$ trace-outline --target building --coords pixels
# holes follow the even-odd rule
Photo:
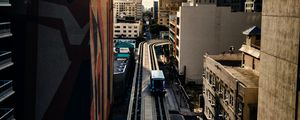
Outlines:
[[[198,64],[200,59],[202,63],[202,58],[205,53],[214,54],[220,53],[228,50],[230,46],[239,47],[242,43],[241,39],[245,37],[239,33],[245,29],[251,26],[255,25],[260,26],[260,13],[253,13],[231,12],[230,7],[218,7],[215,5],[209,5],[211,4],[204,5],[200,4],[197,6],[191,6],[188,4],[183,4],[176,16],[172,21],[170,27],[170,39],[173,44],[173,51],[175,59],[174,63],[175,67],[180,75],[183,76],[185,83],[190,82],[195,82],[198,84],[202,84],[202,80],[201,73],[203,72],[203,68],[202,64]],[[194,15],[195,11],[198,15]]]
[[[140,21],[137,21],[133,22],[122,22],[114,23],[114,29],[113,34],[114,38],[120,38],[118,37],[125,38],[136,38],[140,36],[142,32],[142,22]]]
[[[114,46],[115,46],[114,65],[113,85],[113,89],[114,103],[120,103],[123,99],[127,89],[131,86],[130,84],[133,78],[134,68],[134,59],[135,41],[133,44],[132,40],[127,40],[121,39],[125,41],[117,40],[117,41]]]
[[[0,118],[3,119],[13,119],[15,118],[15,114],[14,114],[16,106],[15,92],[16,90],[15,85],[17,81],[17,80],[14,75],[15,71],[15,67],[14,62],[15,64],[14,52],[13,54],[14,47],[13,42],[14,44],[13,37],[14,37],[11,31],[12,16],[9,15],[9,11],[11,10],[12,6],[9,0],[5,0],[0,2],[0,17],[1,15],[0,22],[0,87]]]
[[[258,106],[258,120],[283,120],[300,119],[300,113],[299,109],[300,105],[299,98],[300,85],[299,76],[299,45],[300,21],[299,23],[300,13],[299,9],[300,1],[298,0],[291,0],[287,1],[277,0],[264,0],[263,3],[262,18],[262,22],[261,51],[259,87]]]
[[[245,3],[245,12],[261,12],[262,8],[262,0],[246,0]]]
[[[158,18],[157,23],[161,25],[169,26],[169,15],[176,15],[176,13],[179,9],[179,6],[180,8],[182,2],[186,2],[188,0],[159,0],[158,7]]]
[[[154,1],[153,6],[153,19],[157,20],[158,18],[158,1]]]
[[[215,120],[253,120],[257,118],[258,89],[259,78],[259,74],[260,62],[259,64],[260,56],[260,29],[255,26],[243,32],[243,34],[247,35],[246,41],[239,50],[242,51],[242,54],[238,53],[233,54],[232,51],[231,52],[218,55],[205,55],[204,58],[203,90],[204,102],[205,105],[204,110],[204,114],[207,119]]]
[[[91,108],[91,118],[89,119],[96,120],[108,120],[109,118],[112,103],[113,103],[113,63],[113,15],[112,5],[113,0],[100,0],[94,1],[92,0],[90,6],[90,46],[90,50],[92,74],[92,86],[93,94]]]
[[[115,0],[113,1],[114,9],[114,18],[119,19],[117,18],[122,18],[126,16],[129,17],[134,17],[136,21],[137,20],[143,19],[142,18],[142,13],[143,9],[142,6],[142,2],[137,1],[133,0]]]

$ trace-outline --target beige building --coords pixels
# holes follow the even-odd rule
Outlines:
[[[262,8],[262,0],[246,0],[245,3],[244,7],[245,5],[245,12],[261,12]]]
[[[218,7],[213,4],[200,4],[197,6],[192,6],[189,4],[183,4],[177,14],[176,18],[171,18],[170,29],[170,40],[173,44],[173,51],[175,59],[174,63],[175,67],[180,75],[184,77],[185,83],[191,82],[195,82],[197,84],[202,84],[203,64],[199,64],[200,61],[202,63],[204,53],[214,54],[218,54],[228,50],[231,45],[238,49],[243,42],[244,36],[240,32],[254,25],[260,26],[261,18],[261,13],[254,13],[232,12],[230,7]]]
[[[114,19],[126,17],[133,17],[137,20],[140,20],[142,17],[142,3],[140,1],[130,0],[114,0],[113,4],[114,18]]]
[[[261,53],[259,86],[258,107],[258,120],[293,120],[300,119],[300,98],[299,93],[300,89],[299,72],[299,51],[300,29],[300,0],[263,0],[262,21],[262,32]]]
[[[180,5],[181,7],[182,2],[186,2],[188,0],[159,0],[158,7],[158,18],[157,23],[161,25],[169,26],[169,16],[172,15],[176,15],[176,13],[179,9]]]
[[[116,38],[120,37],[125,38],[135,38],[139,37],[142,31],[142,22],[140,21],[138,21],[134,23],[114,23],[114,28],[113,37]]]
[[[258,89],[258,82],[259,78],[258,67],[254,67],[254,64],[259,66],[259,46],[260,38],[258,33],[260,32],[259,28],[253,27],[243,33],[247,36],[245,44],[241,48],[242,54],[240,53],[233,54],[232,51],[231,52],[218,55],[205,55],[204,58],[203,90],[204,102],[205,105],[204,110],[204,114],[207,119],[212,120],[252,120],[256,119],[257,113]]]

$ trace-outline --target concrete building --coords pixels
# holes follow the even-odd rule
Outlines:
[[[94,84],[91,83],[98,80],[109,81],[109,75],[113,72],[103,72],[111,69],[112,62],[104,62],[101,60],[105,66],[102,68],[101,64],[92,63],[99,71],[92,73],[104,75],[95,81],[91,71],[91,57],[100,59],[92,62],[99,61],[103,56],[104,60],[109,60],[110,41],[106,38],[112,38],[112,33],[105,30],[113,31],[107,27],[112,25],[112,11],[105,11],[112,7],[105,6],[112,4],[110,0],[93,1],[92,8],[89,9],[90,1],[80,0],[61,1],[59,0],[9,0],[11,7],[7,11],[0,8],[1,22],[3,18],[2,13],[8,13],[4,16],[11,16],[11,32],[13,36],[9,39],[13,44],[12,54],[15,68],[13,73],[15,96],[15,118],[21,120],[51,120],[74,119],[91,119],[91,115],[96,115],[91,108],[103,108],[97,114],[97,118],[104,118],[108,116],[109,106],[109,87],[101,87],[106,96],[95,93],[93,97],[93,89],[101,90]],[[100,49],[93,49],[93,51],[104,51],[104,54],[90,53],[90,33],[95,33],[93,37],[100,35],[105,47],[96,47]],[[91,28],[89,22],[96,19],[103,21]],[[89,30],[97,27],[101,28],[101,33],[96,33],[98,32]],[[97,9],[96,5],[101,5],[101,8]],[[100,43],[97,38],[94,42]],[[92,15],[90,20],[90,14],[97,17],[92,17]],[[99,13],[101,10],[106,12]]]
[[[159,0],[158,7],[158,18],[157,23],[161,25],[169,26],[169,15],[176,15],[176,13],[179,9],[179,6],[180,8],[182,2],[186,2],[188,0]]]
[[[260,13],[251,13],[231,12],[230,7],[216,7],[216,5],[204,5],[200,4],[197,6],[191,6],[188,4],[183,4],[179,11],[175,20],[176,24],[174,22],[170,26],[170,38],[173,43],[173,51],[175,59],[175,66],[178,71],[178,73],[184,77],[185,82],[195,82],[198,84],[202,84],[202,79],[201,74],[203,70],[202,64],[198,64],[200,59],[202,63],[202,58],[205,53],[214,54],[220,53],[228,50],[230,46],[238,47],[244,42],[240,40],[244,38],[244,36],[238,33],[254,25],[260,26],[260,21],[261,17]],[[195,12],[198,15],[194,15]]]
[[[204,114],[207,119],[216,120],[252,120],[256,119],[257,115],[258,92],[259,68],[259,58],[260,54],[259,50],[260,44],[260,31],[258,27],[254,27],[242,32],[247,36],[245,44],[243,44],[240,50],[243,54],[237,53],[233,54],[232,50],[228,53],[217,55],[205,55],[204,58],[203,90],[204,102],[205,105],[204,110]]]
[[[246,0],[245,3],[244,7],[245,5],[245,12],[261,12],[262,8],[262,0]]]
[[[293,120],[300,119],[300,97],[299,93],[300,89],[299,68],[299,59],[300,21],[300,0],[291,0],[287,1],[281,0],[264,0],[263,3],[262,18],[262,22],[261,51],[259,87],[258,106],[258,120]]]
[[[123,95],[126,94],[127,87],[130,86],[129,84],[133,76],[134,70],[133,64],[134,62],[134,54],[135,45],[132,45],[132,42],[128,41],[129,42],[123,42],[119,41],[115,43],[115,47],[116,51],[115,50],[114,65],[113,84],[113,93],[114,99],[113,97],[114,103],[119,103],[123,100],[125,100],[121,98],[125,96]]]
[[[122,18],[126,16],[129,17],[134,17],[136,21],[137,20],[143,19],[142,18],[142,14],[143,10],[142,6],[142,2],[133,0],[114,0],[113,3],[114,14],[114,18],[119,19],[117,18]]]
[[[142,32],[142,22],[140,21],[135,21],[137,22],[130,23],[120,22],[118,23],[114,23],[114,29],[113,34],[114,38],[120,38],[118,37],[125,38],[136,38],[140,36]]]
[[[0,17],[1,15],[0,22],[0,87],[0,118],[3,119],[15,119],[16,98],[15,89],[17,81],[18,81],[15,77],[15,68],[14,61],[15,63],[14,51],[12,50],[15,50],[14,45],[13,37],[14,37],[11,31],[12,21],[12,16],[9,16],[9,12],[12,8],[11,4],[9,0],[0,1]]]

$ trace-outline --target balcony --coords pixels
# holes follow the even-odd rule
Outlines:
[[[11,59],[11,52],[9,51],[0,51],[0,70],[2,70],[13,65],[13,63]]]
[[[13,114],[14,110],[13,108],[0,108],[0,120],[9,120],[14,119],[14,118]]]
[[[11,3],[10,5],[9,0],[0,0],[0,6],[11,6]]]
[[[12,80],[0,80],[0,102],[4,101],[6,99],[14,94],[13,88],[12,85]]]
[[[12,36],[12,33],[10,31],[10,22],[4,22],[0,23],[0,38],[3,38]],[[0,1],[0,6],[1,4],[1,0]]]

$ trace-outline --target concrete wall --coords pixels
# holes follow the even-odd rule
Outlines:
[[[200,5],[197,7],[181,7],[180,34],[179,45],[180,49],[179,66],[179,72],[183,72],[183,67],[186,66],[186,78],[187,82],[194,81],[199,84],[203,83],[202,82],[201,75],[203,72],[203,67],[201,63],[203,63],[203,56],[206,52],[210,54],[218,54],[225,51],[228,51],[230,46],[234,46],[236,51],[240,48],[242,44],[245,40],[245,36],[241,32],[255,25],[260,27],[260,19],[261,21],[260,13],[246,13],[236,12],[232,13],[230,7],[217,7],[214,5]]]
[[[261,53],[261,64],[259,86],[258,111],[258,120],[288,120],[295,119],[296,111],[296,107],[299,106],[299,101],[297,105],[296,97],[297,89],[296,91],[297,81],[297,73],[299,57],[300,23],[300,0],[263,0],[262,25],[262,30]],[[298,117],[299,120],[299,114]]]

